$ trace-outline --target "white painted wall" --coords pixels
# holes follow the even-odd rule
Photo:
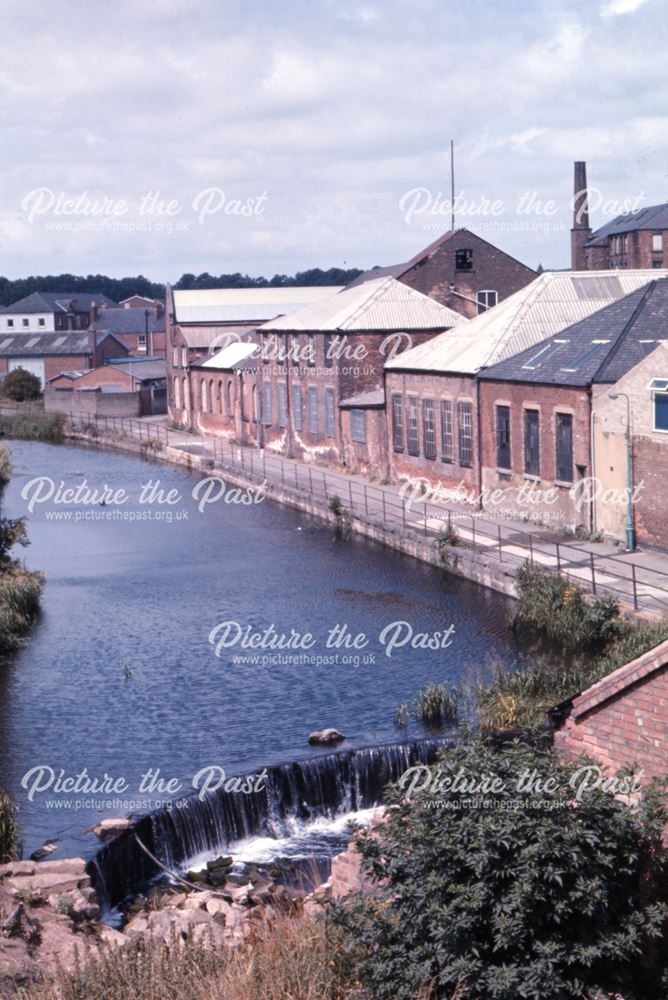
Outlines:
[[[6,334],[37,333],[44,333],[55,332],[54,313],[8,314],[0,314],[0,333]]]

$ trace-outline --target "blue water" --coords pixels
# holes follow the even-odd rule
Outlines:
[[[335,542],[331,529],[268,501],[253,506],[218,502],[199,513],[191,492],[200,475],[108,451],[12,441],[14,476],[2,500],[4,516],[27,516],[31,546],[21,554],[29,567],[43,569],[47,578],[41,618],[26,647],[0,668],[0,782],[18,803],[26,854],[51,837],[59,841],[59,853],[90,855],[99,843],[86,829],[105,815],[122,815],[127,809],[104,806],[105,795],[35,793],[32,803],[20,779],[39,765],[73,776],[85,769],[91,777],[124,778],[129,789],[121,797],[138,813],[168,796],[138,793],[140,777],[150,768],[181,782],[179,793],[189,792],[194,774],[213,764],[232,774],[320,752],[306,743],[310,729],[334,726],[348,737],[342,748],[402,738],[393,723],[394,710],[430,681],[457,681],[490,659],[519,664],[524,656],[506,627],[510,603],[502,596],[366,541]],[[225,650],[219,659],[208,637],[213,627],[226,620],[259,632],[273,624],[277,632],[311,633],[317,639],[307,656],[333,656],[336,650],[324,648],[326,635],[337,623],[366,636],[369,643],[348,662],[315,663],[292,652],[292,662],[252,662],[262,651]],[[66,485],[124,489],[130,498],[123,511],[158,510],[136,503],[142,486],[152,479],[183,497],[171,510],[173,521],[114,519],[115,507],[39,504],[30,515],[20,490],[38,475]],[[443,632],[454,625],[451,645],[444,649],[397,648],[389,658],[378,638],[384,626],[404,620],[415,633]],[[88,510],[109,520],[73,520]],[[72,520],[49,520],[49,514],[70,510]],[[414,722],[407,733],[421,733]]]

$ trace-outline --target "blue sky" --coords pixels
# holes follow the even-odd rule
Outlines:
[[[175,280],[183,271],[287,273],[313,266],[369,266],[405,260],[448,227],[449,199],[449,140],[455,139],[457,188],[462,208],[456,219],[532,266],[568,266],[573,159],[587,160],[594,205],[593,222],[600,225],[623,208],[668,201],[668,23],[666,0],[537,0],[521,5],[499,0],[406,0],[255,2],[220,0],[118,0],[113,4],[52,0],[4,0],[0,20],[1,39],[0,273],[10,277],[51,272],[142,274],[157,280]]]

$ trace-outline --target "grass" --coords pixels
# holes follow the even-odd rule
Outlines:
[[[347,979],[338,956],[343,953],[342,935],[323,919],[291,920],[284,916],[272,924],[258,923],[258,928],[245,947],[211,950],[177,939],[166,945],[148,945],[140,941],[131,943],[120,949],[110,949],[102,958],[85,961],[80,968],[69,974],[62,973],[53,978],[18,992],[17,1000],[113,1000],[174,1000],[182,997],[191,1000],[367,1000],[368,996]]]
[[[0,434],[8,438],[42,441],[48,443],[62,443],[64,437],[63,430],[63,417],[59,414],[46,414],[37,411],[29,413],[20,413],[13,415],[0,415]]]
[[[18,564],[12,563],[0,572],[0,654],[11,652],[25,645],[25,636],[33,624],[39,612],[41,593],[45,577],[40,572],[24,570]]]
[[[527,668],[510,672],[498,665],[493,667],[491,680],[474,682],[472,694],[480,725],[490,729],[529,729],[544,726],[548,710],[574,696],[623,665],[668,639],[668,618],[656,624],[635,626],[621,619],[617,602],[608,595],[588,602],[582,589],[555,574],[525,565],[517,575],[519,599],[514,625],[540,630],[556,647],[557,653],[543,657]]]
[[[0,445],[0,490],[9,483],[11,476],[11,462],[9,450],[5,444]]]
[[[420,690],[412,702],[400,705],[395,711],[394,720],[396,726],[400,728],[407,724],[409,713],[418,721],[422,722],[429,726],[440,727],[446,723],[455,721],[459,718],[460,698],[460,691],[455,688],[451,688],[445,683],[435,683],[431,682]]]

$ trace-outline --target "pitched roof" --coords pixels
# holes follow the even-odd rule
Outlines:
[[[294,286],[296,287],[183,290],[173,290],[175,319],[178,324],[235,322],[260,323],[294,311],[305,304],[319,301],[341,290],[342,286]]]
[[[219,370],[230,370],[247,360],[258,351],[260,345],[246,342],[235,342],[228,344],[201,364],[201,368],[207,368]]]
[[[533,346],[659,277],[668,275],[668,271],[642,270],[571,272],[544,272],[528,285],[458,329],[447,332],[394,358],[385,365],[386,370],[400,370],[460,373],[471,375]]]
[[[427,246],[421,250],[406,262],[386,267],[374,267],[364,272],[352,281],[346,288],[352,288],[379,277],[390,276],[398,279],[408,271],[433,255],[446,243],[465,234],[469,235],[477,240],[487,243],[488,242],[464,227],[450,230],[440,236]],[[507,257],[511,256],[496,248],[498,253],[502,253]],[[521,265],[530,270],[527,265]]]
[[[630,688],[645,681],[668,665],[668,641],[666,641],[619,668],[583,692],[573,700],[570,716],[573,720],[599,707],[608,701],[621,696]]]
[[[142,308],[111,307],[101,310],[97,319],[91,324],[96,330],[117,333],[133,333],[144,334],[146,330],[146,310]],[[165,332],[165,322],[164,315],[157,319],[152,313],[148,318],[148,329],[152,332]]]
[[[339,409],[349,409],[358,408],[362,409],[383,408],[385,404],[385,392],[383,388],[369,390],[339,401]]]
[[[28,357],[52,355],[88,355],[92,353],[88,332],[75,332],[73,333],[50,333],[38,335],[30,335],[22,334],[7,336],[0,335],[0,356],[7,357]]]
[[[480,372],[480,378],[546,384],[581,386],[602,382],[615,382],[656,347],[658,341],[668,339],[668,279],[652,282],[562,331],[555,337],[546,339],[526,350]]]
[[[637,211],[624,214],[618,216],[594,232],[590,238],[586,241],[586,245],[595,245],[605,242],[609,236],[647,229],[656,230],[668,229],[668,202],[657,205],[645,207]]]
[[[25,314],[46,312],[63,313],[70,311],[88,312],[91,308],[91,304],[115,306],[116,304],[112,300],[102,293],[66,293],[35,292],[2,309],[3,314],[25,313]]]
[[[263,325],[262,330],[351,332],[355,331],[427,329],[444,330],[467,322],[461,315],[391,277],[373,279],[355,287],[350,287],[320,302],[304,306],[288,316],[281,317]]]

